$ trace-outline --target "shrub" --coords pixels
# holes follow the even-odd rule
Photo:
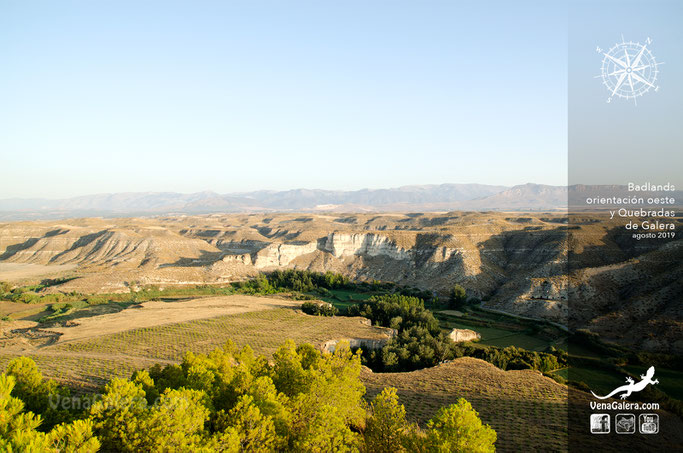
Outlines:
[[[93,423],[88,420],[78,420],[70,424],[62,423],[46,433],[37,430],[43,421],[41,415],[37,415],[32,412],[26,412],[24,402],[19,398],[11,394],[15,392],[17,381],[14,376],[2,373],[0,377],[0,450],[9,452],[14,451],[32,451],[49,453],[70,452],[90,453],[98,451],[100,444],[97,438],[93,434]]]
[[[2,281],[0,281],[0,294],[8,293],[11,291],[12,287],[12,286],[10,283]]]

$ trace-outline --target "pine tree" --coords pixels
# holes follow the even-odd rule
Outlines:
[[[376,396],[370,408],[371,415],[368,419],[364,434],[366,451],[371,452],[385,452],[389,453],[405,451],[404,444],[405,436],[409,434],[410,428],[409,424],[406,419],[406,412],[404,407],[399,401],[395,388],[389,387],[382,390],[380,394]]]
[[[440,409],[437,413],[428,423],[426,444],[429,452],[448,453],[487,453],[495,451],[494,443],[497,437],[495,431],[487,425],[483,425],[476,412],[464,398],[460,398],[457,403]]]

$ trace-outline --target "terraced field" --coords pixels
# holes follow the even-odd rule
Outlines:
[[[504,371],[482,360],[465,357],[433,368],[404,373],[374,373],[368,369],[364,369],[362,377],[371,397],[387,386],[396,387],[401,400],[406,407],[407,412],[416,422],[425,422],[442,406],[454,403],[461,397],[467,399],[480,414],[482,421],[491,425],[498,433],[497,448],[501,451],[565,451],[567,443],[567,388],[532,370]]]

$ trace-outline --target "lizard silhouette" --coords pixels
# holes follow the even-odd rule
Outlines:
[[[625,392],[619,397],[624,400],[634,392],[642,391],[647,385],[660,383],[657,379],[651,380],[655,373],[655,369],[652,365],[647,371],[645,375],[640,375],[641,381],[636,383],[631,377],[626,377],[627,384],[617,388],[605,396],[599,396],[592,392],[593,396],[599,399],[607,399],[619,393]]]

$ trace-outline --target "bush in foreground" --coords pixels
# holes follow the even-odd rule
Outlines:
[[[89,408],[69,414],[74,421],[61,423],[50,429],[42,425],[42,413],[26,412],[24,402],[14,394],[20,379],[22,398],[41,402],[34,406],[39,411],[47,411],[42,403],[45,392],[57,392],[52,383],[35,374],[35,364],[28,358],[16,359],[9,368],[22,371],[20,378],[10,374],[0,374],[0,447],[3,451],[92,452],[96,451],[149,452],[199,451],[208,452],[278,452],[283,451],[306,452],[331,451],[367,452],[432,451],[494,451],[495,431],[482,424],[476,413],[465,400],[441,410],[424,430],[406,420],[404,407],[400,404],[395,389],[384,389],[369,406],[364,400],[365,389],[360,380],[361,363],[359,354],[352,353],[347,343],[341,343],[333,354],[321,353],[309,344],[297,345],[288,341],[277,350],[270,362],[264,356],[256,356],[248,346],[238,349],[232,342],[206,355],[187,353],[180,365],[157,366],[134,373],[131,379],[113,379]]]

